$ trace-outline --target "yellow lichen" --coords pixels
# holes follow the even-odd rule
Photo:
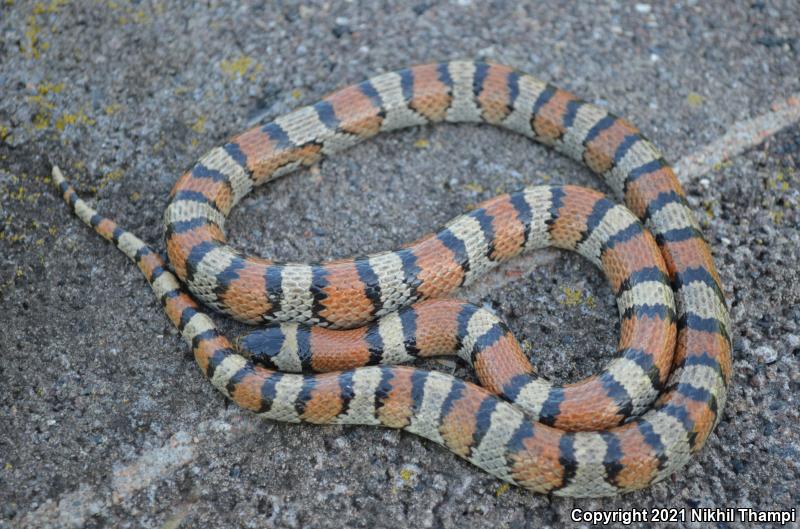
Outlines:
[[[60,131],[64,130],[65,126],[75,124],[77,121],[77,116],[73,114],[65,114],[57,119],[55,126]]]
[[[33,104],[41,109],[47,110],[48,111],[53,109],[55,105],[49,101],[42,95],[36,95],[34,96],[28,96],[28,100]]]
[[[162,137],[161,137],[158,142],[153,145],[152,149],[154,153],[158,153],[165,147],[167,143],[166,138]]]
[[[430,145],[430,144],[429,140],[423,138],[416,140],[414,143],[414,147],[418,149],[427,149]]]
[[[719,171],[722,169],[731,167],[734,163],[730,160],[726,160],[719,162],[715,163],[712,167],[714,171]]]
[[[254,63],[254,61],[251,57],[244,55],[237,58],[228,60],[224,60],[220,62],[220,70],[231,78],[243,77]]]
[[[111,116],[115,114],[121,110],[122,107],[123,106],[117,103],[113,103],[104,107],[104,112],[107,116]]]
[[[582,300],[583,296],[581,290],[569,287],[562,287],[562,291],[565,297],[563,302],[561,303],[567,306],[576,306],[580,304]]]
[[[37,17],[47,14],[58,12],[62,6],[66,4],[67,0],[51,0],[48,5],[43,2],[38,2],[34,4],[30,15],[26,18],[26,22],[24,34],[26,40],[25,44],[20,43],[20,51],[27,54],[34,59],[39,59],[42,52],[49,49],[49,43],[41,40],[40,35],[42,28],[39,24]],[[13,1],[6,0],[6,5],[13,5]]]
[[[41,130],[50,127],[50,119],[49,114],[44,113],[40,112],[35,115],[33,119],[33,125],[35,129]]]
[[[133,19],[134,23],[139,24],[146,24],[150,21],[149,17],[143,10],[139,10],[133,14]]]
[[[703,204],[705,213],[709,219],[713,219],[715,217],[714,212],[714,201],[708,201]]]
[[[125,5],[121,5],[112,0],[105,2],[107,9],[120,11],[116,19],[118,25],[137,24],[141,25],[149,23],[151,19],[147,12],[142,9],[137,9],[129,2]],[[156,10],[159,14],[163,13],[163,7],[162,5],[160,12],[157,5]]]
[[[94,125],[95,121],[87,116],[83,110],[74,114],[70,113],[66,113],[60,116],[56,121],[55,126],[57,130],[62,131],[69,125],[73,125],[77,123],[88,125]]]
[[[37,92],[41,95],[46,95],[50,93],[56,94],[61,93],[64,89],[64,82],[55,84],[49,82],[45,82],[37,86]]]
[[[783,192],[789,191],[790,185],[788,181],[787,174],[783,170],[779,170],[772,178],[768,178],[767,183],[767,188],[771,190],[777,190]],[[791,177],[793,173],[789,172],[789,177]]]
[[[122,177],[123,173],[124,172],[120,169],[116,169],[111,171],[107,173],[105,178],[110,181],[114,181],[118,180]]]
[[[694,108],[698,107],[702,105],[704,101],[704,97],[697,93],[692,91],[688,93],[686,97],[686,101],[689,106]]]
[[[595,297],[590,294],[586,296],[585,300],[585,304],[588,308],[593,309],[596,307],[597,303]]]
[[[198,134],[203,133],[205,129],[206,117],[204,116],[198,116],[194,123],[191,126],[192,130]]]
[[[408,469],[404,469],[400,471],[400,475],[401,479],[405,482],[409,482],[413,477],[415,473]]]
[[[61,93],[65,87],[64,83],[56,83],[44,82],[36,87],[36,95],[26,97],[30,103],[38,109],[37,113],[33,117],[32,124],[35,129],[40,130],[48,128],[52,126],[52,112],[55,108],[55,104],[48,99],[49,96]],[[55,126],[59,131],[63,131],[66,126],[78,122],[91,125],[95,122],[82,111],[76,114],[64,114],[56,120]]]
[[[35,16],[31,14],[26,20],[25,37],[27,41],[27,47],[20,45],[22,51],[29,54],[32,58],[37,59],[40,57],[40,40],[39,35],[41,32],[41,28],[38,23]]]
[[[94,190],[100,190],[104,189],[107,185],[113,181],[117,181],[121,179],[125,172],[121,169],[115,169],[105,174],[101,179],[98,185]]]
[[[495,494],[496,497],[499,497],[510,489],[510,484],[508,483],[503,483],[496,489]]]
[[[62,7],[68,3],[68,0],[52,0],[46,6],[44,2],[37,2],[34,6],[32,12],[35,15],[39,15],[49,13],[57,13],[60,9]]]

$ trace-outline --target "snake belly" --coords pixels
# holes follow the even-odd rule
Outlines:
[[[269,419],[326,424],[370,424],[404,429],[440,444],[500,479],[538,492],[581,497],[608,496],[644,487],[679,470],[701,447],[719,419],[731,374],[729,319],[721,284],[710,254],[674,174],[657,149],[628,122],[551,85],[502,65],[456,61],[414,67],[380,76],[335,92],[319,102],[247,131],[205,155],[174,187],[165,216],[168,257],[176,279],[158,254],[133,235],[85,205],[56,169],[54,180],[77,215],[136,262],[212,384],[239,405]],[[243,256],[226,245],[223,229],[226,215],[251,188],[350,146],[381,131],[437,122],[489,122],[525,135],[582,162],[599,175],[649,229],[661,253],[676,304],[674,316],[677,338],[670,372],[649,409],[616,426],[579,432],[532,420],[519,406],[496,397],[488,390],[444,374],[400,366],[379,365],[323,374],[291,374],[268,369],[237,353],[187,291],[208,306],[246,322],[292,322],[348,329],[387,315],[420,300],[440,297],[477,276],[504,256],[484,225],[471,231],[449,229],[395,252],[319,265],[279,263]],[[582,228],[572,226],[572,250],[584,243],[590,216],[600,226],[614,208],[582,214],[550,188],[550,202],[525,202],[532,218],[554,218],[553,211],[585,220]],[[480,342],[490,330],[478,328],[470,338]],[[559,223],[552,221],[546,229],[552,237]],[[526,224],[515,208],[511,221]],[[525,237],[509,256],[529,245]],[[600,243],[622,235],[615,231]],[[609,246],[601,244],[600,261]]]

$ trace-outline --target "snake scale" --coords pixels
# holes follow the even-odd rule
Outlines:
[[[387,73],[334,92],[318,102],[244,132],[204,155],[174,186],[165,215],[168,266],[160,255],[131,233],[87,206],[55,167],[54,181],[75,213],[137,264],[174,324],[191,347],[198,366],[217,389],[240,406],[271,420],[322,424],[367,424],[403,429],[436,442],[500,479],[537,492],[579,497],[608,496],[645,487],[679,470],[703,445],[721,415],[731,374],[729,318],[718,273],[675,175],[658,150],[630,123],[555,87],[503,65],[454,60]],[[581,162],[602,177],[626,206],[615,204],[593,190],[572,186],[534,186],[486,201],[436,232],[394,251],[322,263],[281,263],[243,255],[225,244],[224,222],[231,209],[253,188],[384,131],[444,121],[495,124],[541,142]],[[621,320],[619,354],[601,373],[576,383],[559,386],[538,378],[505,324],[485,308],[442,297],[499,263],[525,250],[549,246],[577,251],[602,269],[615,294]],[[483,387],[443,374],[393,364],[438,354],[456,354],[473,366]],[[231,343],[195,300],[243,322],[270,324]]]

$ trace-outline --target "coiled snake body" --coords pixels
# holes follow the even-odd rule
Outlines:
[[[656,148],[631,124],[546,83],[502,65],[457,61],[419,66],[382,75],[330,94],[319,102],[247,131],[206,154],[175,184],[165,216],[167,252],[173,274],[155,250],[82,202],[55,167],[54,180],[78,216],[135,261],[192,351],[201,370],[221,392],[241,406],[272,420],[298,422],[379,425],[407,430],[438,443],[499,478],[535,491],[570,496],[605,496],[642,488],[677,471],[700,449],[720,416],[731,371],[729,321],[718,273],[674,173]],[[582,162],[602,177],[631,210],[611,202],[597,192],[575,186],[537,186],[489,200],[440,230],[396,251],[320,264],[280,263],[242,255],[225,244],[224,220],[235,204],[254,187],[383,131],[441,121],[491,123],[516,131]],[[523,250],[551,245],[579,252],[602,268],[616,295],[621,319],[620,355],[602,373],[574,384],[556,386],[537,378],[509,329],[488,310],[441,297]],[[390,364],[438,354],[457,354],[474,366],[484,388],[444,374]],[[275,322],[242,338],[236,349],[192,298],[246,323]],[[317,374],[290,374],[306,370],[333,372]]]

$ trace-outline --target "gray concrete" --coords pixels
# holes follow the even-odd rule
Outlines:
[[[366,427],[317,427],[266,423],[230,405],[204,380],[135,267],[70,214],[46,182],[51,162],[59,164],[85,197],[146,240],[162,247],[160,217],[176,177],[206,150],[260,118],[275,117],[332,90],[383,71],[430,60],[470,57],[498,60],[550,80],[633,120],[676,162],[716,140],[738,122],[770,111],[771,105],[800,93],[800,10],[795,2],[693,2],[647,6],[615,1],[602,6],[518,6],[516,2],[421,2],[415,5],[329,2],[238,7],[217,2],[15,2],[0,6],[0,481],[0,527],[568,527],[570,509],[725,507],[789,508],[798,505],[800,347],[798,198],[800,130],[796,125],[686,183],[686,191],[715,253],[735,321],[735,370],[729,403],[705,449],[680,474],[642,492],[600,501],[554,499],[509,488],[439,447],[407,434]],[[254,193],[234,212],[229,230],[233,243],[244,250],[282,259],[323,259],[381,250],[419,237],[480,200],[527,183],[566,182],[602,187],[585,169],[520,137],[487,127],[441,125],[386,135]],[[493,305],[525,343],[540,371],[560,382],[593,373],[612,356],[617,335],[613,298],[599,273],[574,255],[547,252],[509,267],[467,297]],[[469,378],[466,370],[450,361],[429,366]]]

